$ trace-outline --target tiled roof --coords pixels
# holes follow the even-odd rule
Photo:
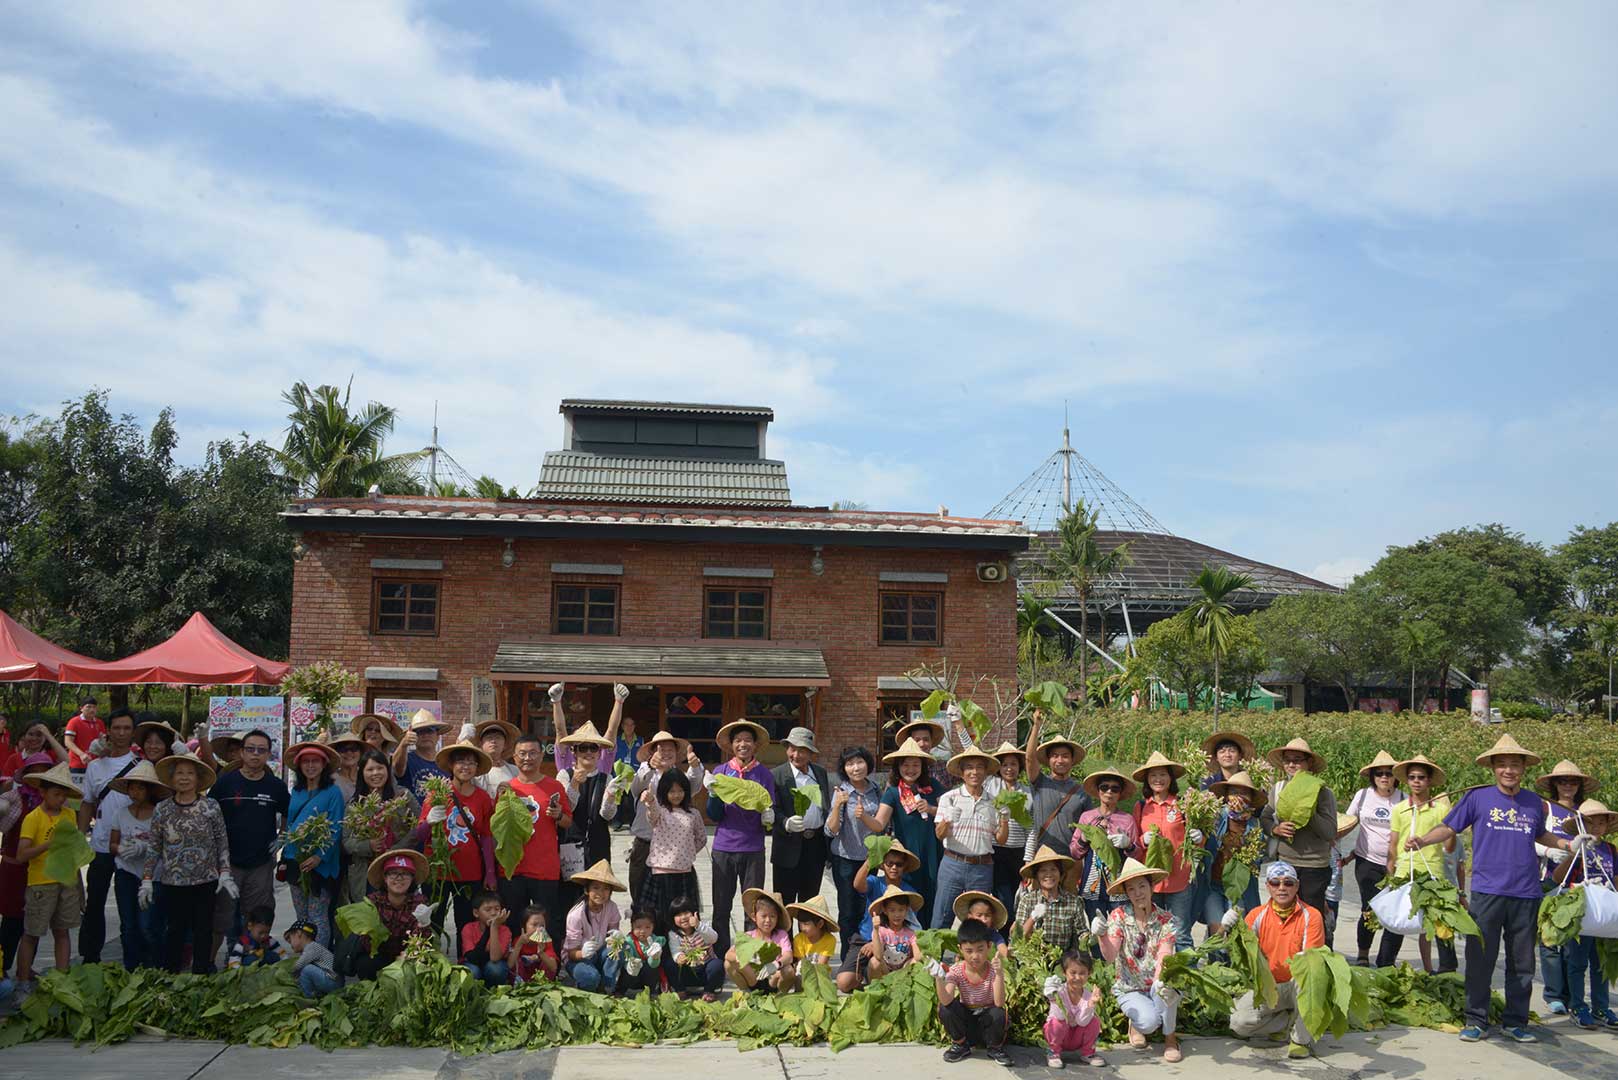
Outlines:
[[[774,411],[767,407],[735,405],[633,400],[585,399],[569,399],[562,400],[558,411],[567,412],[623,412],[677,414],[697,414],[738,418],[750,418],[773,421]]]
[[[490,667],[491,673],[520,674],[557,678],[576,676],[631,679],[733,680],[757,683],[788,683],[802,685],[829,685],[829,675],[821,649],[810,646],[747,646],[730,643],[720,644],[627,643],[597,638],[590,640],[501,641]]]
[[[545,455],[536,494],[548,499],[646,503],[666,505],[790,507],[791,501],[785,466],[783,462],[767,460],[719,461],[613,456],[577,451],[551,451]]]

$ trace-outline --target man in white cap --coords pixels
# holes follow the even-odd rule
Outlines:
[[[771,855],[775,889],[789,905],[820,895],[827,858],[828,842],[824,832],[825,810],[831,803],[828,771],[812,760],[818,752],[812,731],[805,727],[793,727],[785,739],[787,761],[773,770],[776,817],[783,823],[782,830],[773,837]],[[801,815],[797,812],[793,791],[799,788],[819,791],[819,802],[812,799]]]

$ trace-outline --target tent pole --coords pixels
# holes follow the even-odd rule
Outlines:
[[[183,737],[189,738],[191,730],[189,710],[192,688],[189,684],[183,688],[182,703],[181,732]]]

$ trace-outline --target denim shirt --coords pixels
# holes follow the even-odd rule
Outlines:
[[[856,819],[852,809],[855,800],[863,804],[865,816],[873,820],[881,804],[882,788],[874,782],[867,780],[865,793],[857,792],[851,783],[844,780],[833,790],[847,792],[849,800],[843,809],[840,829],[835,833],[830,833],[830,849],[833,854],[846,859],[865,861],[867,856],[864,840],[873,833]]]

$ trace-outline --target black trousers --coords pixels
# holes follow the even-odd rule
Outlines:
[[[24,921],[21,916],[13,917],[0,917],[0,977],[3,977],[14,963],[14,959],[17,954],[17,948],[23,935]]]
[[[213,953],[210,947],[213,940],[213,917],[218,881],[212,880],[198,884],[181,886],[159,884],[167,910],[168,923],[166,936],[165,969],[172,973],[179,973],[188,933],[192,942],[192,973],[197,974],[210,974],[214,972]]]
[[[731,913],[738,891],[738,883],[743,891],[749,888],[762,888],[764,884],[765,853],[761,850],[754,852],[737,852],[715,851],[711,854],[712,868],[713,926],[719,936],[714,948],[717,955],[723,957],[731,945]],[[744,929],[752,924],[744,911],[743,916]]]
[[[86,874],[85,907],[79,933],[79,951],[85,963],[100,963],[106,936],[106,906],[116,866],[113,854],[97,852],[89,865]]]
[[[560,910],[560,882],[556,880],[545,880],[524,876],[519,876],[511,879],[500,879],[497,884],[502,906],[508,910],[510,916],[507,924],[514,936],[522,931],[524,920],[524,909],[531,904],[543,908],[546,914],[548,932],[559,935],[567,912]]]
[[[976,1009],[969,1008],[957,999],[946,1005],[940,1007],[940,1019],[951,1041],[958,1044],[977,1045],[993,1048],[1002,1046],[1006,1040],[1008,1020],[1006,1010],[993,1006]]]
[[[803,834],[798,862],[790,867],[777,864],[772,867],[775,890],[781,894],[785,903],[798,903],[822,894],[825,870],[828,853],[828,843],[823,833],[818,832],[813,835]]]
[[[438,930],[448,933],[445,923],[446,916],[452,905],[456,927],[452,937],[456,959],[461,959],[460,930],[474,921],[472,897],[482,887],[480,881],[456,881],[445,883],[444,897],[434,905],[431,915],[432,925]]]
[[[1465,976],[1467,1022],[1478,1027],[1488,1028],[1492,977],[1503,943],[1505,954],[1504,990],[1505,1006],[1502,1022],[1504,1027],[1519,1027],[1528,1022],[1533,977],[1539,900],[1473,892],[1470,903],[1470,913],[1481,931],[1481,939],[1467,936],[1465,946],[1468,967]]]
[[[1313,868],[1297,867],[1299,883],[1299,897],[1302,902],[1316,908],[1324,916],[1327,911],[1326,893],[1329,887],[1332,872],[1330,867]]]
[[[1386,876],[1386,866],[1356,855],[1354,862],[1354,875],[1358,889],[1362,910],[1369,910],[1371,900],[1381,891],[1377,884]],[[1375,936],[1374,932],[1368,928],[1362,918],[1356,925],[1356,941],[1359,955],[1368,956]],[[1389,939],[1399,937],[1384,930],[1382,944],[1379,951],[1389,948]],[[1399,946],[1396,939],[1392,946],[1395,954]]]

